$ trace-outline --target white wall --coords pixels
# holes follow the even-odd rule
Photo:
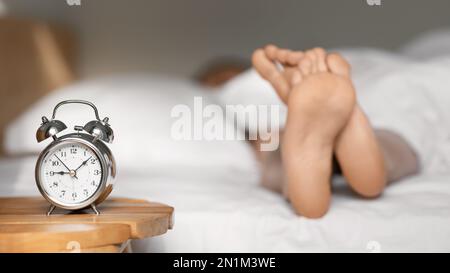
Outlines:
[[[81,0],[81,7],[69,6],[63,0],[3,0],[12,15],[29,16],[64,23],[75,29],[79,34],[81,49],[80,72],[85,78],[115,72],[145,70],[182,75],[190,75],[202,64],[214,56],[223,55],[234,55],[248,57],[254,48],[272,42],[288,47],[305,48],[319,45],[327,47],[346,46],[372,46],[392,49],[421,32],[432,28],[450,26],[450,0],[382,0],[383,7],[369,7],[364,0],[165,0]]]

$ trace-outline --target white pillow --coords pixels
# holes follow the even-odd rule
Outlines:
[[[150,166],[170,166],[178,164],[192,166],[227,166],[237,169],[249,170],[254,168],[255,162],[251,149],[244,141],[224,141],[216,140],[208,141],[204,140],[194,141],[174,140],[171,136],[171,126],[176,119],[171,117],[171,109],[178,104],[184,104],[192,107],[195,96],[202,96],[204,104],[214,103],[214,95],[191,82],[167,77],[160,77],[144,75],[131,75],[106,78],[79,83],[62,89],[40,100],[10,125],[6,132],[5,147],[6,151],[12,154],[28,152],[40,152],[52,139],[47,140],[43,143],[37,143],[35,137],[36,130],[41,122],[41,117],[45,115],[50,118],[54,107],[58,102],[68,99],[83,99],[93,102],[97,107],[101,118],[108,116],[112,127],[115,133],[115,142],[109,146],[121,166],[133,167],[139,169]],[[65,105],[58,109],[56,118],[63,121],[68,127],[64,134],[73,129],[73,125],[83,125],[94,118],[93,112],[89,107],[81,105]],[[225,122],[226,130],[232,130],[237,133],[231,123]],[[221,119],[214,116],[213,119]]]
[[[275,106],[279,107],[279,118],[273,120],[275,124],[270,124],[270,118],[267,126],[272,126],[272,128],[282,128],[284,127],[287,115],[287,108],[281,100],[280,100],[272,86],[266,81],[260,77],[258,73],[253,69],[249,69],[228,82],[222,87],[218,93],[221,101],[223,105],[242,105],[245,107],[250,105],[261,106]],[[259,128],[249,128],[245,117],[241,112],[238,118],[237,123],[240,128],[248,130],[251,134],[256,132],[251,131]],[[258,113],[249,112],[247,114],[250,120],[258,120],[259,118]]]

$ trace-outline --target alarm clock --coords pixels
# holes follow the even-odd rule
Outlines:
[[[96,106],[92,102],[81,100],[66,100],[57,104],[53,110],[52,119],[50,120],[44,116],[36,134],[37,141],[41,142],[50,137],[54,139],[40,154],[36,164],[35,173],[36,184],[40,192],[50,205],[47,215],[51,214],[56,207],[71,211],[83,209],[89,207],[98,215],[97,205],[104,201],[111,192],[113,187],[113,181],[116,175],[116,165],[115,160],[110,150],[105,143],[112,143],[114,138],[113,130],[108,123],[108,118],[100,119]],[[68,127],[62,121],[55,119],[58,108],[66,104],[81,104],[89,106],[94,110],[96,119],[89,122],[83,126],[74,126],[75,132],[60,136],[58,135]]]

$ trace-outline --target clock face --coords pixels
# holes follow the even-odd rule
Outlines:
[[[59,203],[67,205],[75,205],[84,202],[95,194],[100,187],[102,179],[103,173],[99,159],[92,149],[86,145],[79,143],[69,142],[71,143],[61,143],[51,149],[42,160],[40,168],[40,182],[43,189],[47,195]]]

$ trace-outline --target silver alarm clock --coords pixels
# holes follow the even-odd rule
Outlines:
[[[52,136],[53,141],[43,150],[38,159],[35,170],[35,177],[38,189],[46,200],[51,204],[46,215],[50,215],[57,206],[67,210],[79,210],[90,206],[96,214],[100,214],[96,206],[107,198],[113,187],[113,180],[116,175],[116,163],[110,150],[104,143],[112,143],[114,136],[113,131],[108,123],[109,118],[100,119],[97,108],[90,102],[82,100],[67,100],[59,103],[55,106],[51,121],[42,116],[42,123],[36,134],[37,141],[40,142]],[[61,136],[57,135],[68,127],[63,122],[55,119],[58,108],[63,105],[72,103],[89,105],[94,111],[96,119],[83,126],[74,126],[75,132]]]

